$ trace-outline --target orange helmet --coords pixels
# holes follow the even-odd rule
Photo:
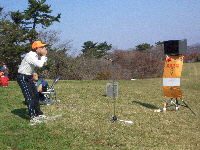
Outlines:
[[[34,49],[38,47],[43,47],[47,44],[44,44],[40,41],[35,41],[32,45],[32,49]]]

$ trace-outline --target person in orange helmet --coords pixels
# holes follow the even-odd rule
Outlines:
[[[46,116],[44,116],[42,111],[40,109],[39,98],[38,93],[35,87],[35,85],[32,78],[33,70],[34,72],[35,67],[37,67],[41,68],[47,61],[47,52],[46,47],[45,49],[46,44],[44,44],[40,41],[35,41],[32,45],[32,50],[28,53],[25,56],[20,65],[18,70],[17,81],[21,89],[25,99],[25,103],[27,104],[30,118],[30,122],[37,123],[42,123],[41,118],[46,118]],[[38,57],[41,56],[41,58],[39,61]]]

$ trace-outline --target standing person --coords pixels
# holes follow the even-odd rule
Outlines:
[[[20,66],[19,66],[17,78],[17,81],[21,89],[25,99],[25,103],[27,103],[30,118],[30,122],[34,122],[38,123],[42,122],[38,119],[41,117],[45,118],[47,116],[44,116],[42,111],[40,110],[39,99],[38,93],[35,87],[32,77],[33,72],[35,67],[42,67],[47,61],[47,56],[46,58],[47,52],[47,51],[45,47],[46,44],[44,44],[40,41],[35,41],[32,45],[32,50],[28,53],[26,55],[22,61]],[[38,60],[38,56],[41,55],[42,55],[41,60]]]
[[[3,67],[1,68],[1,72],[4,72],[4,75],[8,77],[9,71],[10,70],[6,67],[5,63],[3,63]]]

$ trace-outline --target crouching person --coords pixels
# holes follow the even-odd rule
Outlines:
[[[48,100],[48,97],[45,97],[44,94],[40,93],[42,92],[46,92],[47,91],[48,83],[48,82],[43,80],[43,79],[38,77],[38,73],[39,72],[35,71],[33,73],[33,81],[37,90],[39,97],[39,104],[42,105],[49,105],[53,104],[53,100],[52,102],[49,98]]]
[[[2,87],[7,87],[8,85],[9,78],[8,77],[4,75],[4,72],[0,72],[0,85],[4,86]]]

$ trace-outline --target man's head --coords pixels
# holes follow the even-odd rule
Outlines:
[[[38,80],[38,72],[36,71],[34,71],[32,75],[34,76],[32,78],[34,82],[37,82]]]
[[[32,45],[32,51],[36,52],[38,55],[44,55],[42,54],[47,53],[47,51],[45,47],[46,44],[44,44],[40,41],[35,41]]]

